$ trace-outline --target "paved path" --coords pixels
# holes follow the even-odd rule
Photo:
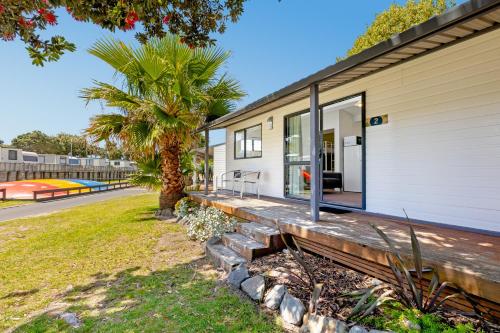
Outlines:
[[[135,195],[148,192],[147,190],[140,188],[130,188],[126,189],[116,190],[70,198],[66,198],[52,201],[40,202],[14,207],[9,207],[0,209],[0,222],[19,218],[23,218],[32,216],[49,214],[60,210],[82,205],[93,203],[115,198]]]

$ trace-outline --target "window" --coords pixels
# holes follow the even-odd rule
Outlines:
[[[15,150],[8,150],[8,159],[11,160],[17,160],[18,158],[17,151]]]
[[[234,132],[234,155],[235,159],[252,158],[262,157],[262,125],[261,124]]]
[[[23,155],[23,161],[28,162],[38,162],[38,157],[33,155]]]
[[[239,131],[235,132],[235,158],[244,158],[245,156],[244,137],[244,130]]]
[[[120,162],[119,161],[115,161],[114,164],[114,166],[120,166]]]

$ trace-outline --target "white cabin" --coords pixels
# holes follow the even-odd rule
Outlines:
[[[0,162],[15,163],[23,163],[23,158],[22,151],[21,149],[13,148],[0,147]]]

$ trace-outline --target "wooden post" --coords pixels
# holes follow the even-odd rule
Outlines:
[[[311,183],[311,193],[310,204],[311,220],[315,222],[319,220],[319,203],[321,198],[320,191],[320,166],[319,159],[320,155],[319,132],[319,102],[318,85],[313,83],[310,87],[310,155]]]
[[[204,169],[204,175],[205,173],[204,180],[204,195],[208,195],[209,175],[209,130],[207,127],[205,130],[205,149],[204,164],[205,162]]]

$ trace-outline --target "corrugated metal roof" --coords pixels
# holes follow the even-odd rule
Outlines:
[[[204,126],[212,129],[226,127],[234,123],[291,103],[309,97],[309,87],[313,84],[318,84],[320,92],[325,91],[403,62],[469,38],[475,35],[496,29],[500,26],[500,0],[470,0],[445,12],[388,39],[362,52],[321,70],[251,103],[240,109],[210,122]]]

